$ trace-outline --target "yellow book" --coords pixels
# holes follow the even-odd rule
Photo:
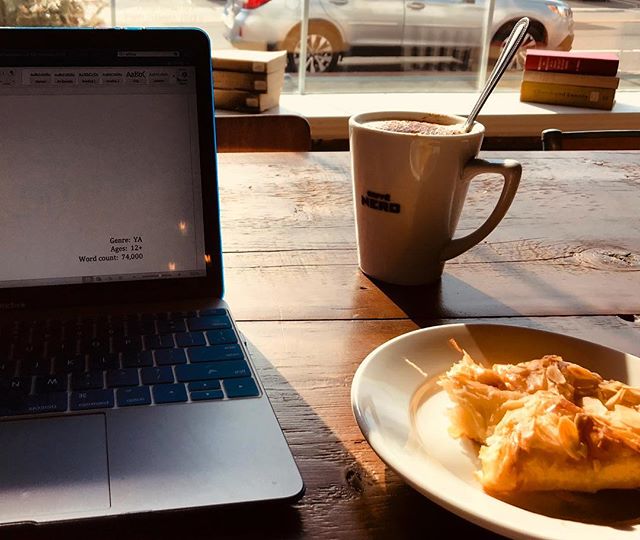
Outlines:
[[[619,84],[619,77],[615,76],[608,76],[588,75],[564,73],[535,71],[523,71],[523,81],[580,86],[588,86],[600,88],[617,88]]]
[[[609,110],[613,107],[615,96],[615,89],[583,86],[567,85],[544,83],[528,81],[523,81],[521,85],[520,100],[524,102],[532,102],[562,105]]]

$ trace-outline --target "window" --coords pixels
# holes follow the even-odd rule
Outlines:
[[[290,52],[290,62],[285,91],[328,92],[474,91],[483,77],[483,66],[490,67],[513,24],[521,15],[529,16],[532,22],[524,47],[547,47],[553,49],[595,50],[617,52],[620,58],[621,89],[636,88],[640,82],[640,5],[634,0],[308,0],[307,62],[308,74],[301,82],[296,72],[304,27],[301,21],[306,6],[299,0],[0,0],[0,25],[129,26],[199,26],[209,34],[213,47],[284,48]],[[502,79],[501,88],[516,89],[521,74],[515,68]],[[523,55],[519,55],[513,67],[520,67]]]
[[[637,114],[640,98],[631,93],[640,86],[640,3],[636,0],[305,0],[263,0],[0,0],[0,25],[135,26],[198,26],[209,34],[213,49],[237,47],[288,50],[289,62],[281,103],[299,103],[299,95],[321,97],[342,95],[383,94],[406,95],[396,107],[405,108],[415,93],[457,94],[456,102],[462,107],[481,85],[513,23],[524,14],[532,20],[525,47],[615,52],[620,58],[620,83],[616,108]],[[523,58],[522,52],[502,80],[497,91],[511,93],[510,101],[517,104]],[[297,70],[305,32],[308,56],[307,71],[301,73]],[[571,121],[562,127],[584,127]],[[617,121],[611,127],[631,127]],[[308,116],[309,107],[298,110]],[[575,114],[590,114],[584,110],[577,110]],[[537,112],[546,113],[548,109],[538,108]]]

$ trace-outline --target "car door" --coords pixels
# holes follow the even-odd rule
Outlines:
[[[404,0],[405,12],[405,21],[403,37],[403,47],[443,47],[447,48],[480,47],[482,36],[482,28],[486,4],[485,0]]]
[[[403,22],[404,0],[321,0],[322,5],[329,17],[342,31],[348,47],[361,46],[400,46],[403,38]]]

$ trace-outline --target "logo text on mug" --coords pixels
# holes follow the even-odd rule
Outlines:
[[[401,205],[398,203],[391,202],[391,198],[390,194],[381,194],[368,190],[366,195],[361,195],[361,204],[375,210],[398,214],[401,210]]]

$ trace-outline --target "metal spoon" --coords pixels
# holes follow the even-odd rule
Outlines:
[[[523,17],[517,22],[508,38],[504,47],[478,99],[474,107],[462,127],[462,132],[469,132],[478,114],[493,90],[501,78],[504,72],[511,62],[514,56],[522,43],[529,25],[529,18]]]

